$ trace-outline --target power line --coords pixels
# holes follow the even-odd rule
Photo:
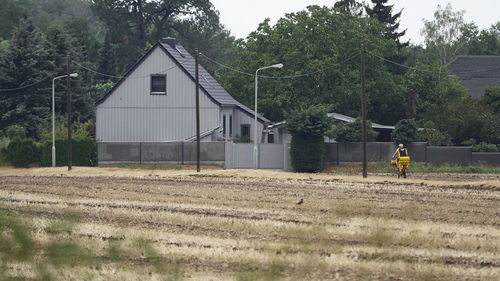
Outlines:
[[[377,55],[367,50],[365,50],[365,52],[372,56],[380,59],[387,62],[404,68],[411,69],[417,71],[425,72],[429,73],[438,74],[450,74],[447,72],[435,71],[418,68],[405,65],[401,64],[391,60],[385,58]]]
[[[485,72],[496,70],[500,69],[500,67],[496,67],[487,69],[483,69],[471,71],[461,72],[452,72],[454,73],[447,72],[435,71],[423,69],[415,67],[407,66],[385,58],[375,54],[369,51],[365,50],[365,52],[372,56],[380,59],[392,64],[409,69],[417,71],[432,73],[437,74],[450,74],[454,75],[459,74],[469,74]],[[450,64],[448,64],[444,66],[448,66]]]
[[[0,89],[0,93],[1,92],[15,91],[20,90],[31,87],[40,83],[48,79],[50,77],[46,77],[38,81],[31,84],[26,85],[21,87],[16,88]]]
[[[286,76],[272,76],[258,75],[259,78],[278,79],[286,79],[297,78],[311,75],[322,72],[324,71],[345,63],[357,57],[359,54],[357,54],[357,53],[343,61],[334,64],[334,65],[327,67],[321,69],[316,71],[303,74],[292,75]],[[250,73],[239,70],[221,63],[210,58],[204,55],[205,54],[199,54],[201,55],[208,60],[213,63],[230,70],[238,73],[253,77],[256,75],[254,74]]]

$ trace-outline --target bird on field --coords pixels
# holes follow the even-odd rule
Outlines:
[[[300,205],[304,203],[302,202],[304,202],[302,198],[295,204]]]

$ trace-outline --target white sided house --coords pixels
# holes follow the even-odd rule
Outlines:
[[[173,38],[164,38],[154,45],[124,76],[108,93],[96,102],[96,138],[99,143],[118,143],[177,142],[192,142],[196,140],[195,65],[195,59]],[[248,140],[254,140],[254,112],[234,99],[203,67],[199,66],[200,102],[200,129],[202,141],[232,140],[238,137],[242,137]],[[259,143],[275,142],[274,133],[278,134],[277,128],[270,130],[266,127],[272,123],[262,116],[258,116],[258,132],[257,139]]]

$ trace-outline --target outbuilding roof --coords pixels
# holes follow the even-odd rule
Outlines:
[[[456,75],[463,84],[468,90],[470,95],[475,98],[479,98],[484,95],[486,86],[500,86],[500,56],[457,56],[454,60],[449,63],[448,68],[452,73]]]
[[[177,43],[175,38],[164,38],[156,43],[144,56],[131,67],[120,81],[104,96],[97,101],[96,105],[102,103],[121,83],[137,66],[141,64],[144,59],[157,47],[159,47],[195,82],[195,60],[183,46]],[[250,109],[233,98],[200,64],[198,68],[199,76],[199,81],[200,89],[204,91],[209,97],[221,106],[234,106],[239,108],[253,117],[254,111]],[[258,114],[258,119],[265,123],[271,123],[271,121]]]
[[[328,113],[327,115],[328,117],[332,117],[336,120],[351,123],[355,121],[355,118],[341,114],[337,113]],[[382,125],[374,122],[372,122],[372,128],[375,129],[394,130],[395,127],[393,126]]]

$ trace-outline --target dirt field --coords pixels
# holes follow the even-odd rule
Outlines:
[[[172,171],[151,171],[76,167],[71,173],[62,168],[15,169],[0,168],[0,209],[7,214],[20,216],[29,226],[40,252],[35,260],[5,263],[5,276],[33,279],[41,272],[60,280],[500,280],[500,175],[421,174],[401,181],[387,175],[371,175],[367,178],[322,174],[301,174],[270,171],[236,170]],[[54,259],[52,265],[39,269],[45,258],[50,257],[53,241],[70,241],[90,254],[95,262],[68,263]]]

